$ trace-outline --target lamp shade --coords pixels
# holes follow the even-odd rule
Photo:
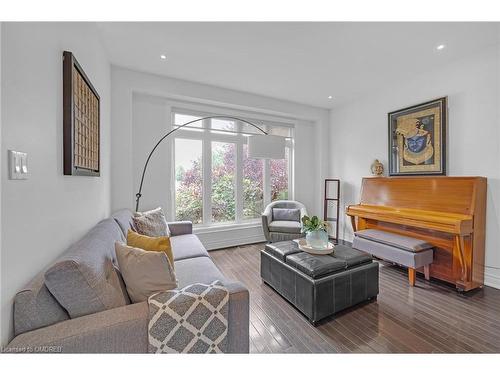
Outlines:
[[[270,135],[253,135],[248,138],[248,157],[255,159],[285,159],[285,138],[280,136]]]

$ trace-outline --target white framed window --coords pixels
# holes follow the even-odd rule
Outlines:
[[[175,132],[173,141],[174,171],[172,184],[175,196],[174,203],[175,220],[191,220],[195,226],[204,226],[251,223],[259,221],[265,206],[273,200],[282,199],[293,199],[293,124],[274,122],[239,116],[257,124],[270,134],[286,137],[286,157],[282,160],[264,160],[248,158],[247,141],[252,134],[261,134],[257,129],[243,122],[229,119],[207,119],[190,124]],[[190,110],[173,108],[171,113],[172,127],[177,127],[191,121],[214,114]]]

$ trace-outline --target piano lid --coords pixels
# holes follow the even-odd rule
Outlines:
[[[395,177],[363,178],[361,192],[360,204],[367,205],[376,205],[406,208],[411,208],[432,211],[466,214],[474,214],[475,207],[474,203],[478,184],[486,184],[486,179],[482,177],[460,177],[432,176],[430,177]]]

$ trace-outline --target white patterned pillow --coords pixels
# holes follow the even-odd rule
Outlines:
[[[134,214],[133,221],[136,231],[140,234],[152,237],[166,236],[170,236],[170,231],[164,214],[160,206],[153,210],[142,212],[137,212]]]

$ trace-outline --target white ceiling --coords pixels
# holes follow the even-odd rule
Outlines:
[[[98,23],[111,62],[116,65],[147,72],[224,87],[326,108],[331,108],[364,94],[435,68],[499,42],[498,23],[323,23],[291,22],[209,23],[162,22],[157,23]],[[447,47],[439,52],[435,47],[444,43]],[[160,60],[160,54],[166,54],[167,60]]]

